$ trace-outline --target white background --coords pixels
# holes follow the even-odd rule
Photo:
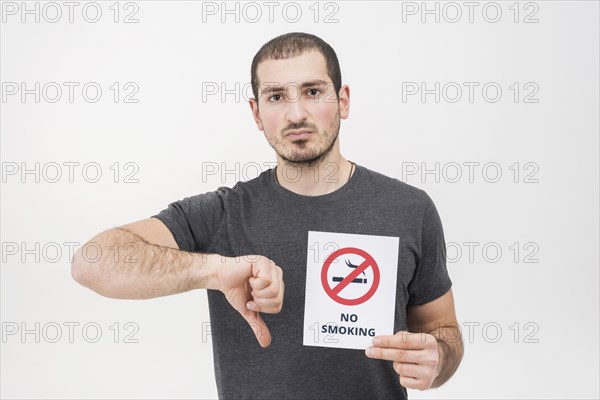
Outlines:
[[[466,343],[465,357],[456,375],[443,387],[425,392],[410,391],[411,398],[598,398],[598,296],[599,7],[596,1],[542,1],[518,4],[518,23],[511,2],[498,2],[503,14],[497,23],[488,22],[481,13],[486,3],[480,2],[469,23],[468,8],[458,1],[463,18],[452,24],[456,10],[437,2],[441,17],[403,14],[412,4],[396,2],[342,2],[316,5],[320,12],[316,23],[313,3],[298,3],[303,15],[295,24],[293,8],[283,17],[281,2],[269,22],[268,8],[261,2],[262,19],[252,24],[255,12],[238,4],[239,15],[203,15],[201,2],[136,2],[138,24],[120,22],[135,8],[121,4],[118,24],[108,2],[99,2],[103,15],[97,24],[84,21],[80,2],[71,24],[62,2],[62,20],[53,23],[3,12],[0,43],[3,96],[11,81],[33,89],[35,82],[80,82],[72,104],[65,89],[58,103],[7,95],[1,104],[1,155],[3,172],[15,165],[28,167],[80,162],[71,184],[65,166],[60,182],[50,183],[55,171],[36,182],[34,174],[4,176],[1,197],[2,242],[1,293],[2,329],[39,327],[40,337],[3,334],[1,346],[1,397],[11,398],[216,398],[210,339],[204,329],[209,320],[205,292],[199,291],[143,301],[105,299],[71,280],[67,242],[84,243],[99,231],[153,215],[175,200],[255,177],[258,172],[242,166],[274,162],[274,153],[254,124],[243,94],[203,96],[203,88],[212,82],[232,90],[250,82],[250,61],[262,44],[283,32],[304,31],[319,35],[337,51],[344,81],[351,89],[350,117],[341,124],[341,151],[348,159],[426,190],[435,202],[444,224],[457,313]],[[446,85],[447,93],[436,103],[433,95],[403,97],[405,82]],[[123,95],[126,82],[137,84],[136,103],[113,102],[110,86],[118,81]],[[95,81],[104,91],[96,104],[82,99],[81,86]],[[103,174],[98,183],[88,183],[82,173],[82,164],[97,162]],[[492,81],[504,90],[498,102],[483,99],[481,88]],[[441,175],[406,175],[409,167],[433,169],[438,162]],[[82,334],[84,324],[97,324],[103,331],[98,343],[87,343],[95,330]],[[123,183],[126,162],[135,163],[137,183]],[[213,164],[235,171],[225,177],[203,174]],[[126,322],[135,323],[137,343],[124,343]],[[455,96],[450,81],[463,87],[463,97],[455,103],[448,101]],[[20,251],[40,243],[39,260]],[[478,82],[472,103],[463,82]],[[121,172],[116,184],[111,166],[117,161]],[[62,326],[62,336],[52,344],[55,325]],[[68,337],[68,323],[76,323],[72,344]],[[523,101],[533,88],[538,90],[530,104]],[[466,163],[479,163],[470,178]],[[333,12],[337,22],[323,23],[324,17]],[[495,19],[494,7],[488,5],[486,18]],[[455,183],[456,165],[461,166],[462,177]],[[119,323],[119,337],[114,344],[115,323]],[[531,13],[538,23],[522,22]],[[521,88],[514,102],[514,81]],[[493,183],[498,165],[503,175]],[[58,258],[52,243],[63,249]],[[47,7],[48,20],[56,13]]]

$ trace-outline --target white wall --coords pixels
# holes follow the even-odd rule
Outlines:
[[[598,222],[599,3],[557,1],[476,3],[470,23],[467,4],[427,2],[428,9],[439,8],[440,22],[422,11],[422,2],[299,2],[286,7],[278,2],[270,20],[266,3],[227,3],[234,13],[224,15],[221,3],[139,1],[119,4],[119,23],[115,23],[113,2],[77,3],[69,23],[69,7],[61,3],[25,3],[41,15],[24,14],[22,2],[3,2],[1,34],[1,156],[2,160],[1,397],[7,398],[216,398],[210,342],[202,329],[209,320],[205,293],[200,291],[144,301],[123,301],[104,298],[75,283],[70,277],[69,243],[82,244],[99,231],[152,215],[177,199],[257,176],[251,165],[274,162],[274,154],[254,124],[242,88],[250,81],[250,61],[263,42],[288,31],[305,31],[319,35],[334,47],[341,62],[343,79],[351,88],[351,118],[342,122],[341,149],[346,158],[426,190],[435,201],[444,224],[458,317],[466,340],[466,355],[458,372],[442,389],[409,393],[412,398],[598,398]],[[440,82],[440,100],[406,93],[414,84],[431,89]],[[102,96],[95,104],[83,97],[81,88],[90,81],[102,89]],[[40,81],[40,101],[11,92],[23,82],[31,90]],[[213,164],[240,171],[226,176],[202,174]],[[206,96],[206,89],[222,83],[235,94]],[[39,162],[39,183],[34,173],[22,176],[22,167],[34,169]],[[77,82],[72,103],[65,82]],[[51,81],[62,87],[62,97],[54,104],[55,88]],[[122,100],[137,87],[136,104]],[[68,162],[78,162],[70,183]],[[421,173],[438,166],[441,177]],[[115,81],[121,90],[118,103],[113,100]],[[98,23],[85,21],[94,19],[97,7],[103,12]],[[138,23],[123,23],[123,18],[131,13]],[[98,326],[102,331],[96,343],[90,343]],[[93,181],[98,165],[102,175],[97,184]],[[59,164],[62,177],[52,184]],[[258,6],[263,16],[252,24]],[[463,96],[453,104],[459,86]],[[503,93],[492,103],[498,86]],[[296,8],[302,13],[294,23]],[[468,84],[474,87],[472,102]]]

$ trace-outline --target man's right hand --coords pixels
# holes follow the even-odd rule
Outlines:
[[[212,253],[200,253],[181,251],[169,229],[159,219],[150,218],[98,233],[73,255],[71,273],[75,281],[106,297],[122,299],[145,299],[174,294],[196,289],[213,289],[222,291],[230,303],[249,323],[262,347],[268,347],[272,336],[258,312],[276,313],[282,310],[284,291],[281,268],[265,256],[253,255],[231,258]],[[94,249],[100,248],[98,258],[93,260],[86,258],[87,244],[93,244]]]
[[[267,257],[258,255],[247,255],[236,258],[224,257],[217,255],[215,278],[215,288],[223,292],[229,302],[242,316],[250,325],[262,347],[268,347],[271,342],[271,335],[265,323],[261,317],[259,312],[276,313],[281,311],[283,305],[284,285],[282,277],[283,270]]]

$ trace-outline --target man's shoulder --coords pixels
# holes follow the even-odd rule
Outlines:
[[[253,198],[265,193],[265,187],[270,184],[269,182],[271,169],[261,172],[257,177],[248,180],[236,182],[233,186],[220,186],[211,193],[214,193],[222,199],[232,201],[230,200],[240,199],[247,196],[253,197]]]
[[[362,170],[363,174],[362,182],[369,186],[377,193],[383,195],[388,195],[399,196],[407,198],[414,198],[415,200],[426,201],[429,197],[425,190],[409,184],[396,178],[368,168],[364,166],[359,166]]]

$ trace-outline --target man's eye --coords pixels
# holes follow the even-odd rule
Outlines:
[[[272,95],[269,99],[269,101],[277,101],[280,97],[282,95],[276,94]]]
[[[317,95],[321,92],[320,89],[314,88],[308,91],[309,94],[313,95]]]

